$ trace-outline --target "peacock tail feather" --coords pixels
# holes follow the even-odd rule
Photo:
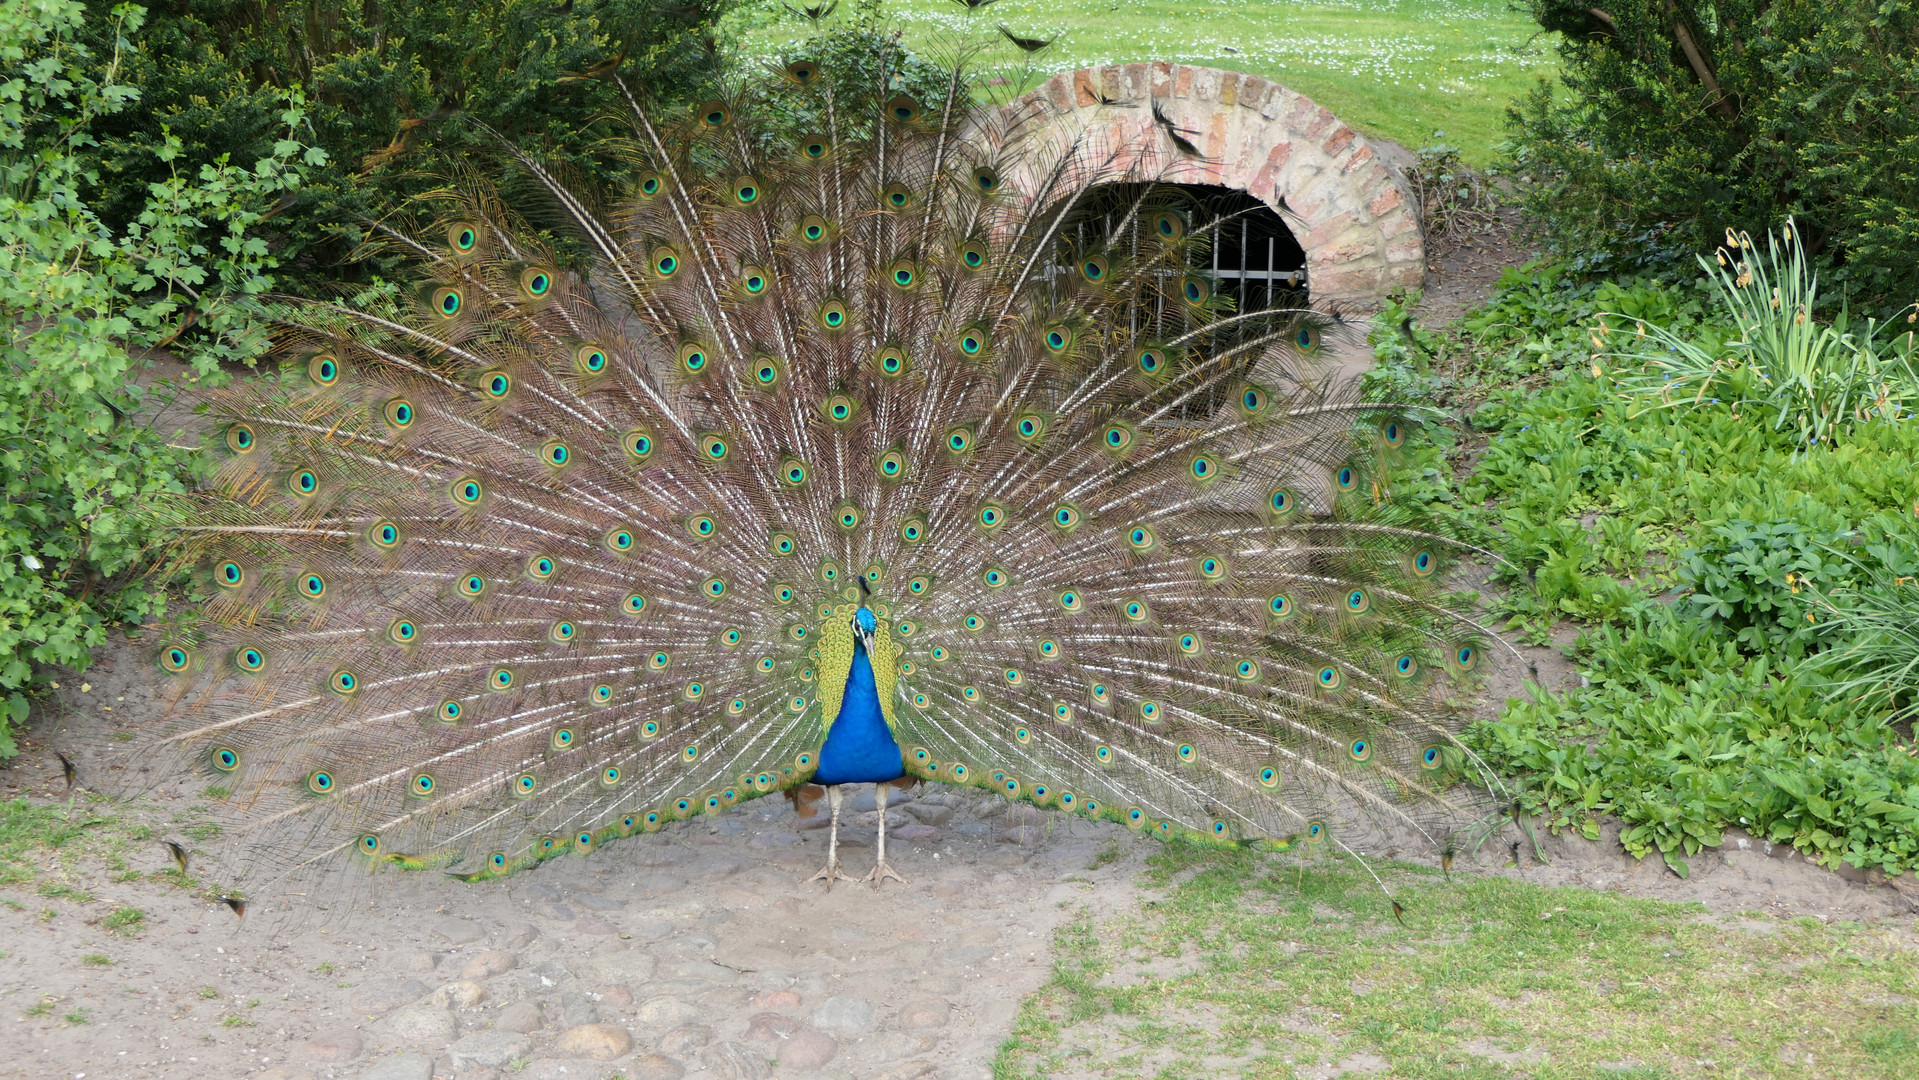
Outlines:
[[[481,879],[803,784],[812,774],[853,659],[849,615],[864,603],[881,622],[868,652],[907,773],[1170,836],[1271,845],[1408,828],[1441,846],[1450,821],[1481,806],[1489,780],[1460,743],[1434,684],[1473,670],[1484,637],[1444,600],[1441,570],[1459,547],[1409,525],[1386,498],[1378,462],[1399,445],[1410,418],[1317,375],[1314,354],[1338,320],[1311,309],[1235,312],[1198,270],[1211,237],[1124,145],[1044,151],[1027,113],[975,108],[960,70],[931,101],[799,63],[686,111],[657,109],[618,79],[631,121],[632,190],[605,209],[524,155],[514,163],[539,198],[468,185],[428,201],[429,220],[381,227],[419,271],[411,287],[300,306],[282,333],[283,373],[211,396],[223,460],[211,490],[180,508],[174,562],[194,572],[207,601],[158,647],[179,704],[138,748],[147,765],[204,771],[218,787],[239,882],[357,858]],[[1090,219],[1083,211],[1110,182],[1140,193]]]

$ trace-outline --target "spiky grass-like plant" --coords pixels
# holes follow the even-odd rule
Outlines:
[[[1750,234],[1729,230],[1713,260],[1698,259],[1716,287],[1720,310],[1738,336],[1722,343],[1705,334],[1691,339],[1623,315],[1602,312],[1594,336],[1594,376],[1610,376],[1622,394],[1652,409],[1726,401],[1738,409],[1752,408],[1772,412],[1776,430],[1794,429],[1804,446],[1829,442],[1839,430],[1854,423],[1908,416],[1919,399],[1919,368],[1915,368],[1915,334],[1868,317],[1859,328],[1844,308],[1828,324],[1817,320],[1818,282],[1790,218],[1780,235],[1769,232],[1763,257]]]
[[[1919,720],[1919,576],[1899,575],[1887,568],[1879,579],[1864,587],[1839,590],[1829,596],[1812,591],[1810,599],[1829,639],[1846,643],[1808,657],[1805,667],[1829,680],[1827,697],[1851,701],[1869,711],[1888,709],[1891,723]],[[1919,564],[1919,544],[1904,540],[1904,566]]]

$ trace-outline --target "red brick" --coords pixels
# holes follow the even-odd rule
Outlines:
[[[1299,238],[1302,246],[1308,249],[1323,248],[1347,229],[1356,223],[1352,214],[1345,212],[1339,212],[1316,220],[1308,219],[1311,223],[1309,230],[1305,235]]]
[[[1357,134],[1350,128],[1341,123],[1336,129],[1321,145],[1323,151],[1329,156],[1336,156],[1355,140]]]
[[[1416,235],[1387,246],[1383,252],[1386,263],[1393,263],[1424,260],[1424,245]]]
[[[1156,61],[1149,64],[1150,80],[1149,88],[1151,96],[1161,98],[1170,96],[1174,75],[1174,65],[1166,61]]]
[[[1403,205],[1401,208],[1384,216],[1376,223],[1380,230],[1383,239],[1389,240],[1408,232],[1418,233],[1418,222],[1409,205]]]
[[[1074,105],[1080,109],[1096,105],[1098,98],[1093,83],[1096,72],[1083,69],[1072,74]]]
[[[1256,194],[1271,201],[1275,201],[1284,193],[1278,189],[1280,178],[1292,154],[1291,142],[1282,142],[1273,146],[1265,160],[1254,174],[1248,188]]]
[[[1377,218],[1394,208],[1401,206],[1404,202],[1404,195],[1397,186],[1388,185],[1385,190],[1381,192],[1369,202],[1367,206],[1368,212]]]
[[[1051,79],[1039,91],[1052,106],[1056,113],[1063,115],[1074,111],[1076,106],[1072,87],[1065,80]]]

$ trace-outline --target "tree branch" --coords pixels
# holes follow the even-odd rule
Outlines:
[[[1698,80],[1709,96],[1713,108],[1724,118],[1730,120],[1736,118],[1736,110],[1730,100],[1722,91],[1713,72],[1706,62],[1683,18],[1679,16],[1676,3],[1668,2],[1667,14],[1673,18],[1674,35]]]

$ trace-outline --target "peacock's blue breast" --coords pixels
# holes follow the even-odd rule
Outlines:
[[[872,666],[863,644],[856,641],[854,658],[848,677],[843,706],[819,755],[819,765],[812,782],[824,785],[885,782],[904,776],[902,753],[882,715]]]

